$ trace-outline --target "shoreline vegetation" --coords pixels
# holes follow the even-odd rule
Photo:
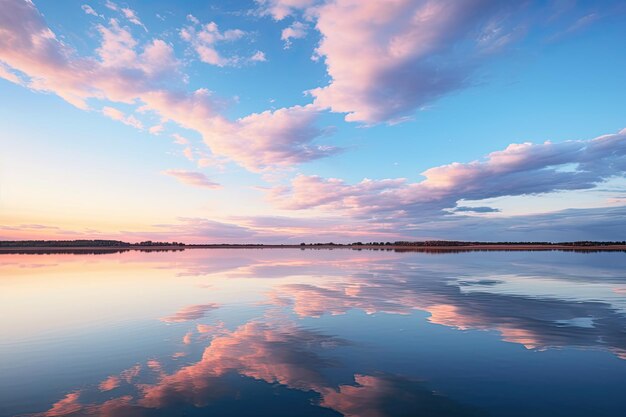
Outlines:
[[[115,240],[24,240],[22,241],[0,241],[0,253],[64,253],[93,254],[123,252],[132,250],[147,251],[180,251],[190,249],[304,249],[341,249],[364,250],[382,250],[400,252],[418,252],[441,253],[477,251],[556,251],[596,252],[603,251],[621,251],[626,252],[626,241],[601,242],[595,241],[553,242],[484,242],[439,240],[417,241],[373,242],[355,242],[346,244],[332,243],[268,244],[187,244],[180,242],[161,242],[147,241],[132,243]]]

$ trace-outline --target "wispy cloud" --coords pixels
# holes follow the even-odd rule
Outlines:
[[[265,54],[261,51],[252,52],[250,56],[246,57],[238,55],[225,55],[217,49],[218,45],[232,43],[241,39],[248,35],[245,31],[238,29],[229,29],[222,32],[214,21],[206,24],[201,24],[199,20],[192,15],[188,15],[187,19],[191,24],[186,26],[180,30],[180,37],[190,44],[202,62],[220,67],[229,66],[237,66],[252,62],[262,62],[266,61]]]
[[[480,200],[497,197],[539,194],[565,190],[591,189],[614,176],[622,176],[626,171],[626,129],[618,133],[598,137],[594,139],[538,144],[526,143],[509,145],[506,149],[490,153],[485,160],[466,163],[454,163],[431,168],[423,172],[424,180],[412,183],[404,179],[365,180],[352,185],[338,179],[299,175],[287,187],[277,186],[268,191],[268,199],[281,208],[300,210],[320,207],[331,211],[348,213],[357,218],[389,218],[418,220],[441,215],[444,209],[453,209],[460,200]],[[564,170],[559,167],[575,164],[577,168]]]
[[[143,129],[143,125],[135,116],[131,115],[126,115],[121,111],[117,109],[110,107],[103,107],[102,112],[105,116],[141,130]]]
[[[104,16],[96,12],[90,5],[84,4],[81,7],[81,8],[86,14],[91,15],[97,17],[104,18]]]
[[[218,183],[211,181],[204,173],[183,170],[171,169],[169,170],[163,171],[163,174],[170,176],[176,179],[181,183],[197,187],[212,189],[222,188]]]
[[[122,8],[121,11],[128,21],[136,25],[141,27],[147,32],[148,30],[144,24],[140,21],[135,11],[129,8]]]

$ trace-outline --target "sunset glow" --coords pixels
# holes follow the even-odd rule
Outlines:
[[[622,240],[626,231],[626,132],[625,128],[626,56],[621,52],[626,34],[624,2],[533,2],[394,0],[372,2],[355,0],[258,0],[227,2],[155,2],[0,0],[0,229],[0,240],[43,239],[97,239],[181,241],[191,243],[272,243],[380,241],[437,239],[529,241]]]

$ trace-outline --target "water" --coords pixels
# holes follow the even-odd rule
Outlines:
[[[0,416],[307,416],[391,417],[400,416],[626,416],[626,257],[625,253],[481,252],[439,254],[341,250],[227,249],[98,254],[0,255]]]

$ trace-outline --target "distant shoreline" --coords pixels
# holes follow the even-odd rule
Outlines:
[[[155,245],[109,246],[88,246],[46,247],[26,246],[0,247],[0,254],[33,253],[113,253],[131,251],[155,252],[160,251],[178,251],[200,249],[290,249],[313,250],[320,249],[329,250],[340,249],[409,252],[425,252],[432,253],[490,251],[562,251],[585,252],[614,252],[619,251],[626,252],[626,245],[574,245],[544,244],[489,244],[446,246],[389,245],[343,245],[339,244],[287,245],[221,245],[167,245],[159,246]]]

